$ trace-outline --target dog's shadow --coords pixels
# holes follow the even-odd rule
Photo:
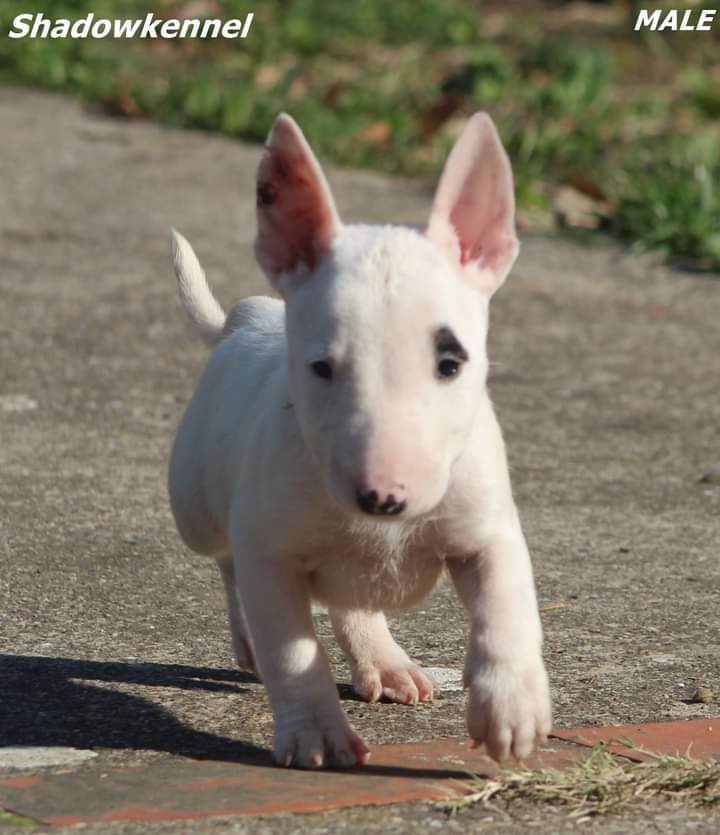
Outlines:
[[[193,758],[271,764],[269,752],[252,744],[194,729],[180,722],[166,709],[150,699],[93,684],[97,682],[135,684],[160,687],[217,691],[241,694],[247,692],[246,684],[258,682],[253,675],[236,670],[204,668],[170,664],[84,661],[76,659],[34,656],[0,655],[0,701],[3,717],[0,727],[0,746],[59,746],[163,751]]]
[[[93,684],[98,682],[226,692],[240,695],[249,691],[244,685],[258,683],[256,676],[238,670],[204,668],[171,664],[84,661],[70,658],[0,654],[0,746],[58,746],[88,749],[154,750],[197,759],[251,764],[275,768],[269,750],[235,739],[197,730],[182,723],[165,708],[150,699]],[[467,778],[466,772],[453,769],[372,765],[360,767],[360,773],[389,777],[407,777],[427,779]],[[340,684],[338,688],[341,699],[357,700],[351,687]]]

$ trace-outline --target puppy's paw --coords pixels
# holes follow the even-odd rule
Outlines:
[[[511,754],[516,760],[521,761],[529,756],[537,745],[545,740],[551,729],[551,709],[547,676],[542,660],[538,658],[531,663],[488,663],[475,674],[466,671],[466,684],[470,687],[467,720],[469,735],[477,745],[484,744],[489,755],[497,761],[507,760]]]
[[[437,684],[431,675],[412,662],[404,653],[400,656],[370,664],[358,665],[353,672],[353,687],[359,697],[371,703],[376,702],[383,696],[392,701],[403,704],[415,705],[419,702],[432,700],[438,689]]]
[[[366,763],[369,758],[369,749],[360,736],[353,730],[344,714],[340,712],[334,720],[323,717],[308,715],[303,719],[297,718],[292,722],[277,720],[274,738],[274,758],[277,763],[286,767],[317,769],[325,767],[348,768]]]

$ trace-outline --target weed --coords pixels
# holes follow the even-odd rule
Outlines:
[[[41,823],[24,815],[1,808],[0,809],[0,825],[4,824],[10,826],[28,828],[35,828],[42,825]]]
[[[608,753],[603,746],[596,746],[586,758],[566,769],[530,769],[503,767],[495,778],[477,778],[469,785],[470,793],[453,801],[440,803],[441,808],[452,814],[477,804],[502,813],[504,805],[518,801],[562,807],[574,818],[623,813],[655,798],[681,802],[687,806],[720,805],[720,761],[702,760],[689,756],[651,755],[644,752],[650,761],[640,763]]]

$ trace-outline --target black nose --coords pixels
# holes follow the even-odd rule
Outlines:
[[[358,504],[362,511],[368,514],[398,515],[403,512],[406,506],[406,501],[398,501],[392,493],[382,498],[376,490],[365,491],[365,492],[358,490],[356,496]]]

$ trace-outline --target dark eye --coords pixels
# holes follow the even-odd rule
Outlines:
[[[439,360],[437,367],[437,375],[441,378],[451,378],[456,376],[460,373],[461,367],[461,361],[447,357]]]
[[[332,368],[329,362],[325,361],[318,361],[311,363],[310,367],[315,375],[323,379],[327,379],[328,380],[332,378]]]

